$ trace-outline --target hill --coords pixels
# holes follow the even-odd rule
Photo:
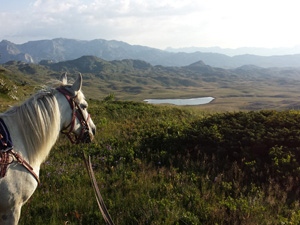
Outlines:
[[[94,142],[87,145],[72,145],[62,137],[52,151],[49,158],[41,167],[40,177],[42,184],[35,192],[26,216],[21,217],[21,224],[105,224],[98,209],[94,194],[82,161],[82,151],[91,156],[94,172],[104,200],[115,223],[120,225],[135,224],[224,224],[300,224],[299,189],[300,164],[299,139],[300,120],[299,111],[282,112],[270,111],[223,113],[209,114],[171,107],[163,106],[159,107],[143,103],[124,101],[89,101],[89,111],[98,129]]]
[[[294,110],[280,112],[269,110],[242,112],[209,113],[194,109],[153,105],[131,101],[93,100],[89,99],[89,112],[98,129],[94,142],[87,145],[71,145],[65,138],[60,138],[51,153],[49,159],[41,166],[40,177],[42,184],[35,192],[26,216],[21,217],[20,224],[94,224],[103,223],[86,173],[83,169],[82,152],[85,151],[91,158],[96,178],[109,211],[116,224],[280,224],[300,224],[299,190],[300,146],[299,130],[300,126],[300,113]],[[197,75],[204,84],[210,83],[216,94],[219,88],[231,95],[240,91],[253,91],[245,86],[266,89],[264,93],[271,93],[270,86],[295,91],[294,86],[300,85],[293,78],[298,72],[294,70],[279,71],[277,75],[271,76],[273,72],[265,69],[250,65],[236,69],[241,75],[223,69],[211,68],[200,61],[184,68],[155,67],[141,61],[127,60],[109,62],[93,57],[83,57],[76,60],[60,63],[43,62],[45,65],[28,64],[21,62],[12,61],[0,67],[0,100],[20,102],[9,94],[15,84],[18,96],[35,92],[36,83],[29,78],[42,81],[58,76],[62,69],[76,70],[85,69],[84,79],[90,79],[84,86],[85,90],[91,89],[92,85],[100,79],[104,83],[118,78],[122,82],[123,71],[131,71],[131,76],[148,77],[155,71],[168,72],[165,76],[172,80],[172,75],[183,73],[188,77]],[[202,80],[215,74],[215,78],[234,85],[227,89],[216,85],[220,82]],[[95,76],[101,73],[102,69],[112,71],[112,78],[108,75],[106,80]],[[93,76],[89,72],[100,71]],[[198,90],[209,90],[202,86]],[[276,96],[280,101],[284,96]],[[51,66],[58,71],[49,70]],[[157,82],[162,87],[166,84]],[[252,71],[257,71],[252,77]],[[266,96],[261,97],[266,102]]]
[[[19,72],[13,72],[8,70],[3,67],[0,66],[0,111],[2,111],[15,104],[18,102],[22,101],[28,97],[33,91],[35,85],[38,85],[34,81],[29,78],[25,77],[24,77],[23,73]]]
[[[194,52],[190,53],[180,52],[170,52],[144,46],[135,45],[131,45],[124,42],[111,40],[110,41],[99,39],[88,41],[69,39],[58,38],[51,40],[46,40],[32,41],[22,44],[15,44],[6,40],[0,41],[0,64],[11,60],[22,61],[28,63],[38,63],[43,60],[50,60],[54,62],[57,62],[76,59],[82,56],[87,55],[96,56],[105,60],[115,60],[132,59],[145,61],[153,65],[172,66],[186,66],[201,60],[206,64],[215,67],[230,68],[234,68],[242,66],[246,64],[253,64],[262,67],[300,67],[300,55],[267,56],[245,55],[239,55],[232,57],[222,54],[207,52]]]
[[[199,106],[203,109],[218,111],[273,109],[298,109],[300,105],[298,97],[300,93],[299,87],[300,83],[300,70],[295,68],[263,68],[252,65],[248,65],[233,69],[228,70],[209,66],[202,61],[197,62],[187,66],[181,67],[175,67],[153,66],[145,61],[137,60],[119,60],[107,61],[94,56],[84,56],[77,59],[55,63],[48,60],[44,60],[39,64],[29,64],[18,61],[11,61],[1,65],[12,74],[16,74],[39,83],[47,83],[49,80],[58,78],[62,72],[69,72],[70,77],[75,77],[76,73],[81,72],[85,78],[84,81],[84,89],[88,98],[98,99],[102,99],[113,92],[117,99],[141,101],[151,98],[180,98],[203,97],[214,97],[215,99],[211,104]]]

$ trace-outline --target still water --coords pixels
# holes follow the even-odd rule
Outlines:
[[[148,103],[153,103],[160,104],[164,103],[165,104],[182,105],[198,105],[207,104],[214,100],[214,98],[212,97],[202,97],[200,98],[181,99],[145,99],[144,101]]]

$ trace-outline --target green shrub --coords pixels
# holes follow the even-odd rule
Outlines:
[[[299,192],[300,128],[300,117],[297,111],[276,112],[272,111],[221,113],[206,115],[172,107],[159,107],[142,103],[113,101],[90,101],[90,112],[97,127],[97,133],[94,143],[87,145],[72,145],[62,137],[52,151],[48,161],[43,164],[41,170],[42,186],[38,188],[33,197],[28,213],[21,220],[20,224],[104,224],[81,159],[83,150],[91,156],[94,170],[102,195],[115,224],[264,224],[298,224],[300,216]]]

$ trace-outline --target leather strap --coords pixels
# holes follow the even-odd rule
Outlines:
[[[39,186],[40,186],[40,182],[39,178],[33,170],[33,169],[27,161],[23,159],[20,155],[13,150],[13,144],[11,139],[10,134],[3,120],[3,119],[0,118],[0,145],[1,157],[5,158],[1,160],[5,160],[1,163],[1,172],[0,177],[4,177],[6,173],[7,166],[13,162],[13,160],[10,161],[10,157],[9,156],[10,154],[14,156],[17,161],[22,165],[34,176],[37,181]]]
[[[38,186],[40,186],[40,182],[39,178],[35,172],[34,173],[33,169],[27,161],[22,158],[22,156],[17,153],[13,150],[10,150],[10,152],[21,165],[22,165],[34,176],[38,183]]]
[[[72,110],[72,119],[69,125],[62,130],[61,133],[65,134],[73,144],[77,143],[77,144],[81,142],[83,136],[86,131],[89,130],[88,122],[90,118],[90,114],[89,114],[87,119],[85,119],[83,115],[82,110],[78,104],[75,100],[77,96],[72,96],[72,93],[67,90],[64,86],[60,86],[62,87],[58,87],[57,90],[64,95],[68,102]],[[76,117],[77,117],[81,124],[82,128],[79,136],[76,136],[75,134],[75,141],[71,134],[73,131],[74,130]]]
[[[75,142],[72,137],[71,134],[74,129],[75,125],[76,114],[75,109],[75,103],[74,98],[76,98],[76,95],[75,97],[71,97],[72,94],[62,86],[60,87],[58,87],[57,90],[64,95],[68,102],[72,110],[72,119],[69,125],[63,128],[64,129],[60,132],[66,135],[70,140],[72,143],[76,143]],[[65,131],[66,130],[67,130],[69,131]],[[69,127],[69,130],[68,129]]]
[[[87,171],[91,181],[95,194],[98,206],[103,217],[107,225],[114,225],[114,223],[107,209],[103,199],[100,192],[92,167],[91,159],[89,155],[88,160],[87,159],[83,151],[83,158],[85,165]]]

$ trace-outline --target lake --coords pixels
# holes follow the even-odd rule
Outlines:
[[[202,97],[200,98],[181,99],[145,99],[144,101],[148,103],[162,104],[166,104],[181,105],[198,105],[207,104],[214,100],[216,98],[210,97]]]

